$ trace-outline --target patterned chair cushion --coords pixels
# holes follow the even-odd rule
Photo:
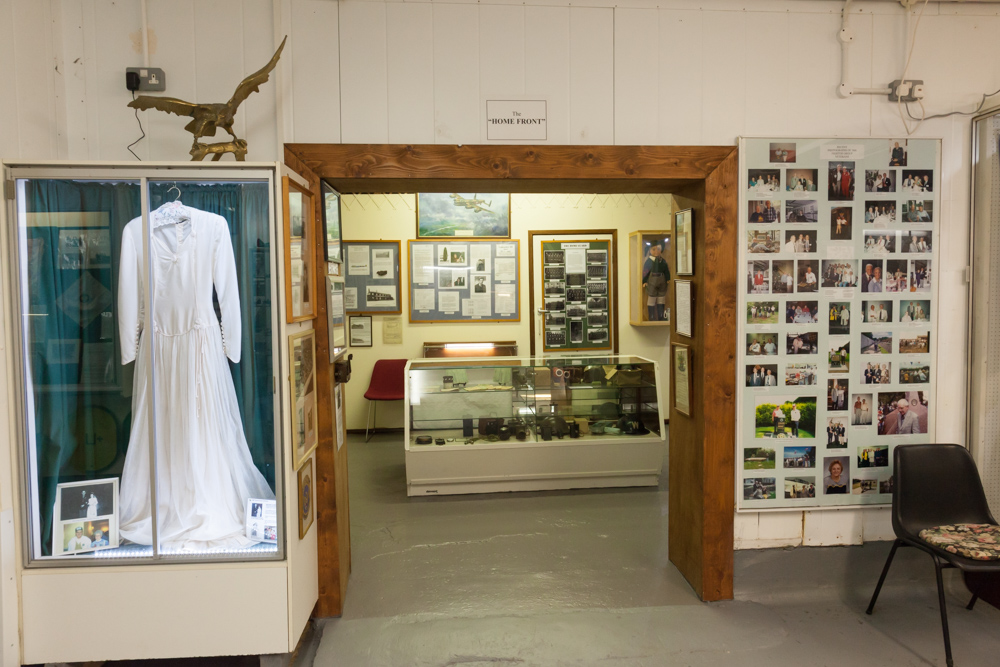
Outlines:
[[[1000,560],[1000,526],[985,524],[958,524],[940,526],[919,531],[919,538],[930,544],[944,549],[949,552],[971,559],[987,561]]]

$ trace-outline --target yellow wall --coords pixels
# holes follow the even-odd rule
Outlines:
[[[529,300],[528,232],[532,230],[558,230],[570,232],[614,228],[618,230],[617,282],[619,291],[618,316],[619,353],[644,356],[660,363],[663,401],[668,401],[668,355],[669,327],[634,327],[629,324],[629,297],[628,234],[638,230],[670,230],[675,203],[670,195],[631,194],[600,195],[588,194],[512,194],[511,199],[511,219],[512,239],[520,240],[520,323],[472,323],[440,324],[412,323],[408,321],[408,275],[403,284],[403,345],[382,345],[382,322],[387,316],[373,315],[373,348],[348,348],[354,356],[352,380],[347,386],[346,419],[348,429],[364,429],[369,404],[364,398],[375,361],[381,358],[420,358],[424,342],[465,342],[515,340],[519,347],[519,356],[527,357],[530,351]],[[407,273],[407,240],[416,238],[415,194],[391,195],[347,195],[342,198],[343,240],[401,240],[401,272]],[[383,427],[404,427],[403,402],[379,404],[378,424]],[[665,404],[660,410],[666,419],[668,409]]]

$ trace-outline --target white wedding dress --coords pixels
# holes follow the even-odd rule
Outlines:
[[[148,404],[154,399],[158,541],[162,549],[191,551],[239,548],[255,543],[245,536],[244,521],[247,498],[274,499],[274,494],[252,461],[243,427],[227,357],[238,364],[241,353],[241,319],[235,262],[228,224],[223,217],[171,202],[150,214],[149,256],[152,266],[152,331],[144,330],[143,284],[147,277],[143,259],[143,229],[141,217],[128,222],[123,233],[119,285],[119,325],[123,365],[134,361],[133,419],[120,490],[120,535],[143,546],[152,544],[152,527]],[[221,308],[221,325],[213,306],[213,286]],[[151,344],[154,352],[153,383],[151,388],[149,361]]]

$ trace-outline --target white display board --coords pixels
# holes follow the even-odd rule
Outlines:
[[[758,138],[741,140],[740,266],[746,277],[739,288],[738,383],[743,387],[737,409],[737,509],[816,508],[890,504],[892,484],[892,451],[895,445],[934,442],[936,332],[940,164],[940,140]]]

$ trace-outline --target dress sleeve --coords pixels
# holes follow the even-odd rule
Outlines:
[[[219,236],[216,246],[213,271],[213,279],[220,306],[222,335],[225,353],[233,363],[239,363],[241,356],[242,333],[238,282],[231,238],[227,223],[221,218]]]
[[[138,352],[139,338],[144,320],[143,297],[140,279],[139,256],[128,226],[126,227],[122,242],[119,272],[118,295],[118,320],[121,351],[121,363],[125,365],[135,360]]]

